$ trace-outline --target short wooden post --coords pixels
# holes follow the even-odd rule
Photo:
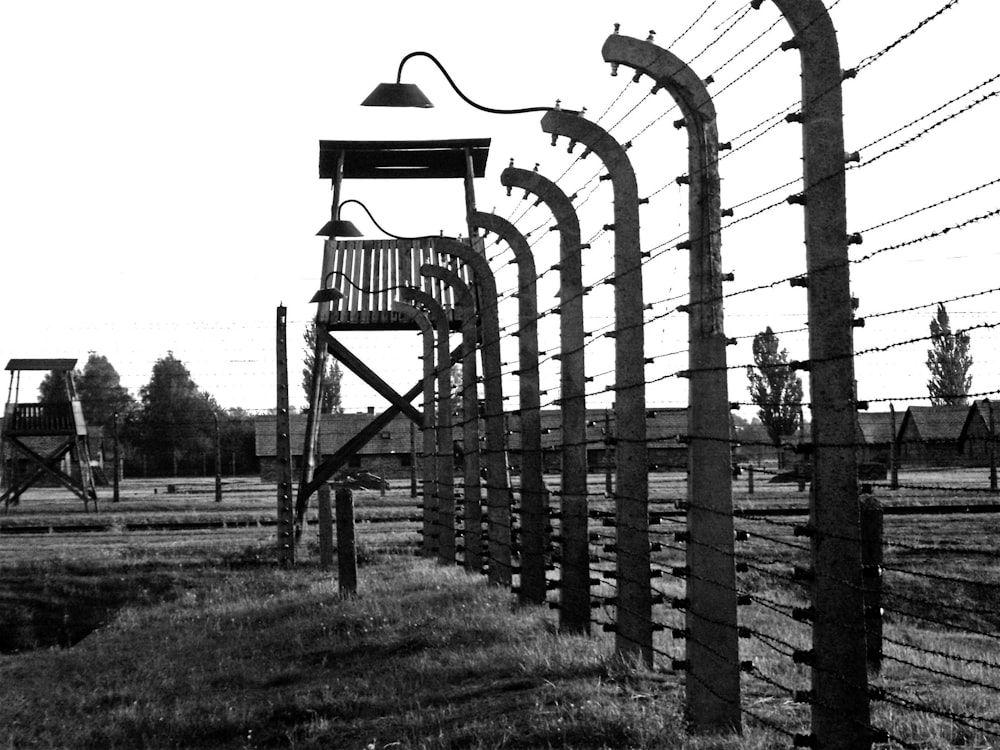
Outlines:
[[[323,483],[317,491],[318,506],[320,564],[322,569],[327,570],[331,569],[333,565],[334,550],[333,527],[333,515],[331,503],[331,489],[329,484]]]
[[[342,595],[354,595],[357,590],[357,562],[355,540],[355,527],[353,494],[351,490],[345,487],[337,487],[335,497],[335,506],[337,537],[337,548],[339,583],[339,590]]]
[[[871,493],[871,485],[863,485],[862,490],[861,505],[862,563],[864,586],[864,599],[867,661],[869,668],[876,673],[880,670],[882,658],[882,601],[883,523],[883,509],[881,504]]]
[[[754,493],[754,465],[750,462],[747,467],[748,481],[748,494],[753,495]]]

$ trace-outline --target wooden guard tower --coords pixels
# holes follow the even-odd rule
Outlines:
[[[86,510],[91,499],[97,511],[97,497],[87,441],[87,429],[81,404],[76,394],[73,373],[77,359],[11,359],[6,367],[11,376],[0,441],[0,452],[6,489],[2,496],[5,510],[12,504],[17,504],[25,491],[44,477],[50,477],[82,499]],[[21,371],[55,371],[64,373],[67,401],[60,403],[18,403]],[[71,458],[69,474],[59,466],[67,455]]]
[[[433,237],[368,240],[339,240],[332,237],[325,243],[320,288],[339,291],[339,298],[330,304],[320,303],[317,315],[317,345],[313,383],[317,383],[329,353],[390,402],[390,406],[335,453],[317,466],[314,456],[318,430],[317,389],[310,400],[303,456],[303,468],[296,505],[296,520],[300,525],[310,496],[399,413],[405,414],[420,427],[424,416],[411,402],[422,390],[422,376],[406,394],[399,394],[333,335],[338,331],[382,331],[419,330],[414,320],[391,309],[401,287],[413,287],[429,293],[444,308],[451,330],[460,330],[462,323],[457,314],[454,290],[442,281],[421,276],[420,267],[424,264],[443,265],[456,273],[472,288],[475,282],[467,265],[449,256],[446,260],[439,255]],[[464,179],[467,218],[475,209],[473,179],[484,176],[490,139],[406,141],[320,141],[319,178],[333,181],[333,213],[337,216],[343,179]]]

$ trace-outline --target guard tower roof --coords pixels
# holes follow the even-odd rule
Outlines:
[[[319,178],[334,178],[339,152],[344,154],[343,179],[403,179],[464,178],[467,174],[466,152],[471,156],[474,177],[484,177],[491,138],[469,139],[397,141],[362,141],[320,140]]]
[[[76,367],[77,359],[56,358],[54,359],[11,359],[8,363],[5,369],[9,371],[48,371],[52,370],[61,371],[71,371]]]

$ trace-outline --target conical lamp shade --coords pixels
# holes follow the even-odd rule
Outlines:
[[[333,288],[325,288],[316,292],[310,300],[311,303],[327,302],[339,300],[343,298],[343,294],[339,291]]]
[[[341,237],[360,237],[364,235],[351,221],[347,220],[334,219],[326,223],[315,235],[332,238]]]
[[[415,84],[397,83],[380,83],[362,103],[362,106],[407,107],[414,107],[429,108],[434,106],[422,91]]]

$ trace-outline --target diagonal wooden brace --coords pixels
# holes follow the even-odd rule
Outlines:
[[[16,499],[46,474],[50,475],[63,486],[84,500],[88,499],[81,487],[66,474],[54,465],[73,448],[73,440],[68,440],[48,456],[44,456],[25,445],[15,437],[9,437],[10,444],[25,455],[33,462],[32,471],[19,481],[16,486],[10,488],[4,496],[5,502]]]
[[[407,399],[399,394],[376,373],[351,352],[347,347],[326,331],[324,334],[329,352],[377,392],[418,425],[423,423],[423,414],[410,403],[413,397]]]
[[[309,497],[318,490],[319,486],[330,479],[340,468],[346,464],[350,456],[354,455],[399,414],[403,411],[401,407],[394,403],[339,449],[329,458],[316,467],[312,479],[299,490],[296,502],[295,524],[297,538],[301,533]],[[420,416],[420,420],[416,423],[421,426],[423,417],[409,402],[423,391],[423,379],[404,394],[398,398]],[[451,351],[451,363],[455,364],[461,361],[464,349],[461,345]]]

